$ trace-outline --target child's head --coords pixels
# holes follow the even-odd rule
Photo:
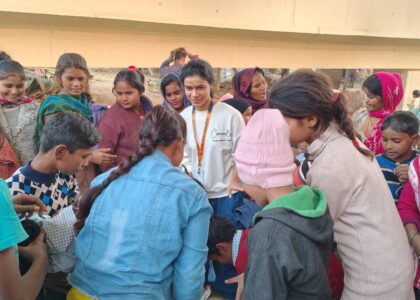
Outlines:
[[[163,96],[170,105],[174,109],[178,111],[184,107],[184,91],[178,76],[172,73],[170,73],[163,78],[160,85],[161,91]]]
[[[370,76],[364,81],[364,82],[362,87],[367,97],[366,106],[367,110],[370,111],[379,111],[383,109],[384,107],[384,103],[382,97],[382,85],[380,79],[374,74]]]
[[[57,63],[55,72],[54,76],[54,80],[55,86],[60,89],[60,93],[71,96],[79,97],[83,93],[88,92],[89,88],[88,83],[90,76],[86,61],[80,54],[74,53],[63,53],[59,58]]]
[[[413,94],[413,98],[417,98],[420,97],[420,90],[414,90],[412,94]]]
[[[0,51],[0,62],[7,60],[11,60],[12,59],[10,55],[4,51]]]
[[[78,113],[74,112],[66,112],[57,114],[47,122],[43,129],[40,146],[40,153],[45,154],[49,154],[55,164],[57,170],[66,174],[71,175],[82,168],[88,163],[88,159],[94,150],[94,148],[99,142],[99,134],[91,123],[84,117]]]
[[[11,60],[4,60],[0,62],[0,98],[5,99],[10,102],[15,103],[24,96],[25,91],[24,87],[25,79],[25,75],[23,66],[19,63],[15,61]]]
[[[397,162],[401,162],[410,158],[412,154],[412,148],[417,142],[419,126],[419,122],[416,116],[412,112],[399,111],[392,114],[384,120],[381,126],[382,142],[385,155]]]
[[[235,227],[224,217],[220,216],[212,216],[210,219],[208,241],[207,240],[208,252],[208,258],[221,264],[229,263],[231,264],[233,263],[232,250],[232,244],[234,236],[236,232]]]
[[[242,182],[245,190],[259,205],[263,206],[267,204],[267,191],[274,188],[291,187],[293,180],[293,173],[295,169],[294,158],[292,150],[289,141],[289,128],[285,120],[279,110],[271,109],[261,109],[255,113],[241,134],[234,157],[239,177]]]
[[[367,96],[366,108],[370,112],[382,111],[393,112],[397,107],[401,101],[403,97],[403,88],[401,75],[399,73],[383,72],[376,72],[376,73],[368,77],[364,82],[362,87]]]
[[[338,125],[340,131],[346,135],[351,140],[355,140],[355,132],[351,120],[349,119],[345,105],[344,97],[341,93],[333,91],[330,79],[326,75],[310,70],[302,69],[296,71],[277,82],[272,88],[269,98],[269,107],[279,109],[285,118],[290,128],[290,140],[291,144],[299,144],[303,142],[310,144],[316,139],[330,126],[333,121]],[[370,152],[363,148],[356,148],[365,155],[371,156]]]
[[[187,52],[185,48],[183,47],[179,47],[181,48],[177,48],[173,50],[172,50],[171,54],[172,58],[172,61],[176,61],[182,64],[185,63],[185,60],[187,56]]]
[[[140,96],[144,93],[145,89],[143,83],[142,83],[140,74],[137,71],[129,69],[119,71],[114,80],[113,92],[116,97],[117,103],[121,105],[124,109],[131,110],[138,110],[140,107]]]
[[[181,72],[181,81],[184,86],[186,95],[191,102],[193,106],[199,110],[207,108],[213,96],[212,90],[215,79],[212,68],[209,63],[203,60],[192,60],[186,64],[183,68]]]
[[[231,98],[233,99],[228,99],[224,101],[223,102],[233,107],[239,111],[241,113],[246,124],[248,123],[252,115],[252,108],[250,104],[244,100],[243,99],[239,99]]]
[[[179,166],[183,158],[184,148],[184,141],[186,137],[186,125],[184,120],[178,113],[167,109],[161,105],[157,105],[149,112],[145,114],[143,125],[140,131],[140,143],[139,150],[134,154],[128,158],[116,169],[111,172],[106,180],[99,185],[89,190],[83,197],[81,201],[81,205],[77,215],[78,220],[74,227],[77,231],[81,230],[95,200],[100,193],[107,188],[109,184],[120,176],[129,172],[131,168],[140,162],[144,158],[150,155],[157,149],[167,155],[171,162],[175,166]]]

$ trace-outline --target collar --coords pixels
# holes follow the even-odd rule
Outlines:
[[[34,182],[43,184],[48,185],[54,182],[56,177],[57,173],[43,173],[33,169],[30,165],[32,161],[31,160],[28,164],[24,165],[21,169],[21,173],[27,178],[31,181],[35,181]]]
[[[237,230],[233,238],[232,245],[232,255],[233,263],[234,265],[237,258],[239,251],[240,242],[243,231],[241,230]]]
[[[311,143],[308,148],[308,152],[312,158],[316,157],[323,151],[327,144],[342,136],[342,135],[338,132],[337,125],[331,124],[321,135],[321,136]]]

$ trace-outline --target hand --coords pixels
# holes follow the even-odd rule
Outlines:
[[[238,284],[236,294],[235,300],[241,300],[243,295],[244,285],[244,273],[241,274],[235,277],[225,280],[225,283],[228,284],[232,284],[236,283]]]
[[[240,180],[237,172],[236,167],[234,167],[232,172],[232,176],[227,189],[228,194],[229,198],[231,197],[233,190],[239,191],[243,193],[244,189],[240,182]]]
[[[403,183],[407,181],[408,179],[408,175],[409,165],[405,164],[401,164],[397,165],[394,171],[395,174],[398,178],[401,183]]]
[[[23,217],[30,218],[36,211],[41,218],[43,213],[46,213],[47,209],[46,205],[42,202],[39,198],[32,195],[22,194],[18,194],[20,195],[13,196],[12,199],[14,210],[18,213],[20,217]]]
[[[416,236],[413,241],[412,244],[412,246],[417,256],[420,256],[420,236]]]
[[[100,165],[100,164],[108,166],[108,165],[112,165],[116,160],[117,156],[112,154],[110,154],[106,153],[111,151],[111,149],[109,148],[101,148],[94,151],[90,159],[90,161],[96,164]]]
[[[33,241],[28,246],[24,247],[19,247],[19,254],[26,259],[33,263],[35,260],[39,260],[44,264],[46,269],[48,269],[48,264],[47,245],[44,241],[45,237],[45,232],[41,231],[37,238]]]

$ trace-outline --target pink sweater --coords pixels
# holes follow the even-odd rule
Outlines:
[[[101,135],[101,141],[99,145],[100,148],[110,148],[112,154],[117,154],[117,160],[116,164],[123,162],[128,157],[134,153],[139,149],[139,135],[144,117],[144,113],[140,113],[133,111],[124,109],[124,108],[116,102],[105,114],[99,125],[99,131]],[[106,171],[116,165],[108,166],[101,165],[101,170]]]

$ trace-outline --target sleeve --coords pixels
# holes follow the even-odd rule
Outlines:
[[[13,208],[12,201],[10,197],[6,183],[2,180],[0,180],[0,224],[1,222],[0,231],[0,251],[3,251],[11,247],[16,246],[20,242],[26,239],[28,236],[24,230]]]
[[[164,60],[161,65],[159,69],[160,73],[160,76],[163,77],[168,73],[169,67],[171,62],[171,58],[167,58],[169,59]]]
[[[191,216],[187,226],[183,232],[183,246],[179,255],[174,263],[173,286],[173,295],[175,300],[181,299],[186,300],[193,300],[200,299],[203,290],[205,275],[205,264],[207,257],[207,243],[209,223],[212,211],[204,191],[200,191],[199,199],[195,199],[199,204],[196,209],[196,213]]]
[[[192,161],[192,150],[190,145],[186,142],[184,148],[184,156],[181,164],[186,168],[189,173],[192,173],[193,164]],[[189,132],[191,134],[188,129],[188,123],[187,125],[187,134],[186,141],[189,141],[188,140],[188,136]],[[187,124],[188,120],[181,114]]]
[[[118,143],[119,137],[119,133],[115,130],[115,126],[112,126],[112,124],[107,122],[107,115],[105,115],[102,121],[99,125],[99,131],[101,136],[101,140],[99,146],[99,148],[109,148],[111,149],[109,153],[111,154],[115,154]]]
[[[240,136],[242,130],[245,126],[245,124],[242,116],[238,111],[237,114],[234,115],[232,119],[231,130],[232,128],[232,139],[233,143],[232,152],[232,157],[236,149]]]
[[[417,230],[420,230],[420,213],[415,201],[415,196],[414,191],[412,185],[409,180],[405,185],[401,194],[397,207],[399,213],[402,221],[404,225],[413,224],[417,226]]]
[[[263,250],[253,253],[249,256],[245,274],[243,299],[248,300],[261,299],[261,300],[268,299],[266,300],[277,299],[275,300],[287,299],[287,284],[283,275],[276,267],[276,259],[270,254]],[[262,274],[264,274],[264,279],[260,278]]]
[[[80,199],[79,200],[80,194],[78,184],[76,178],[77,177],[71,176],[72,180],[73,183],[71,188],[69,191],[69,205],[76,203],[78,203]]]

